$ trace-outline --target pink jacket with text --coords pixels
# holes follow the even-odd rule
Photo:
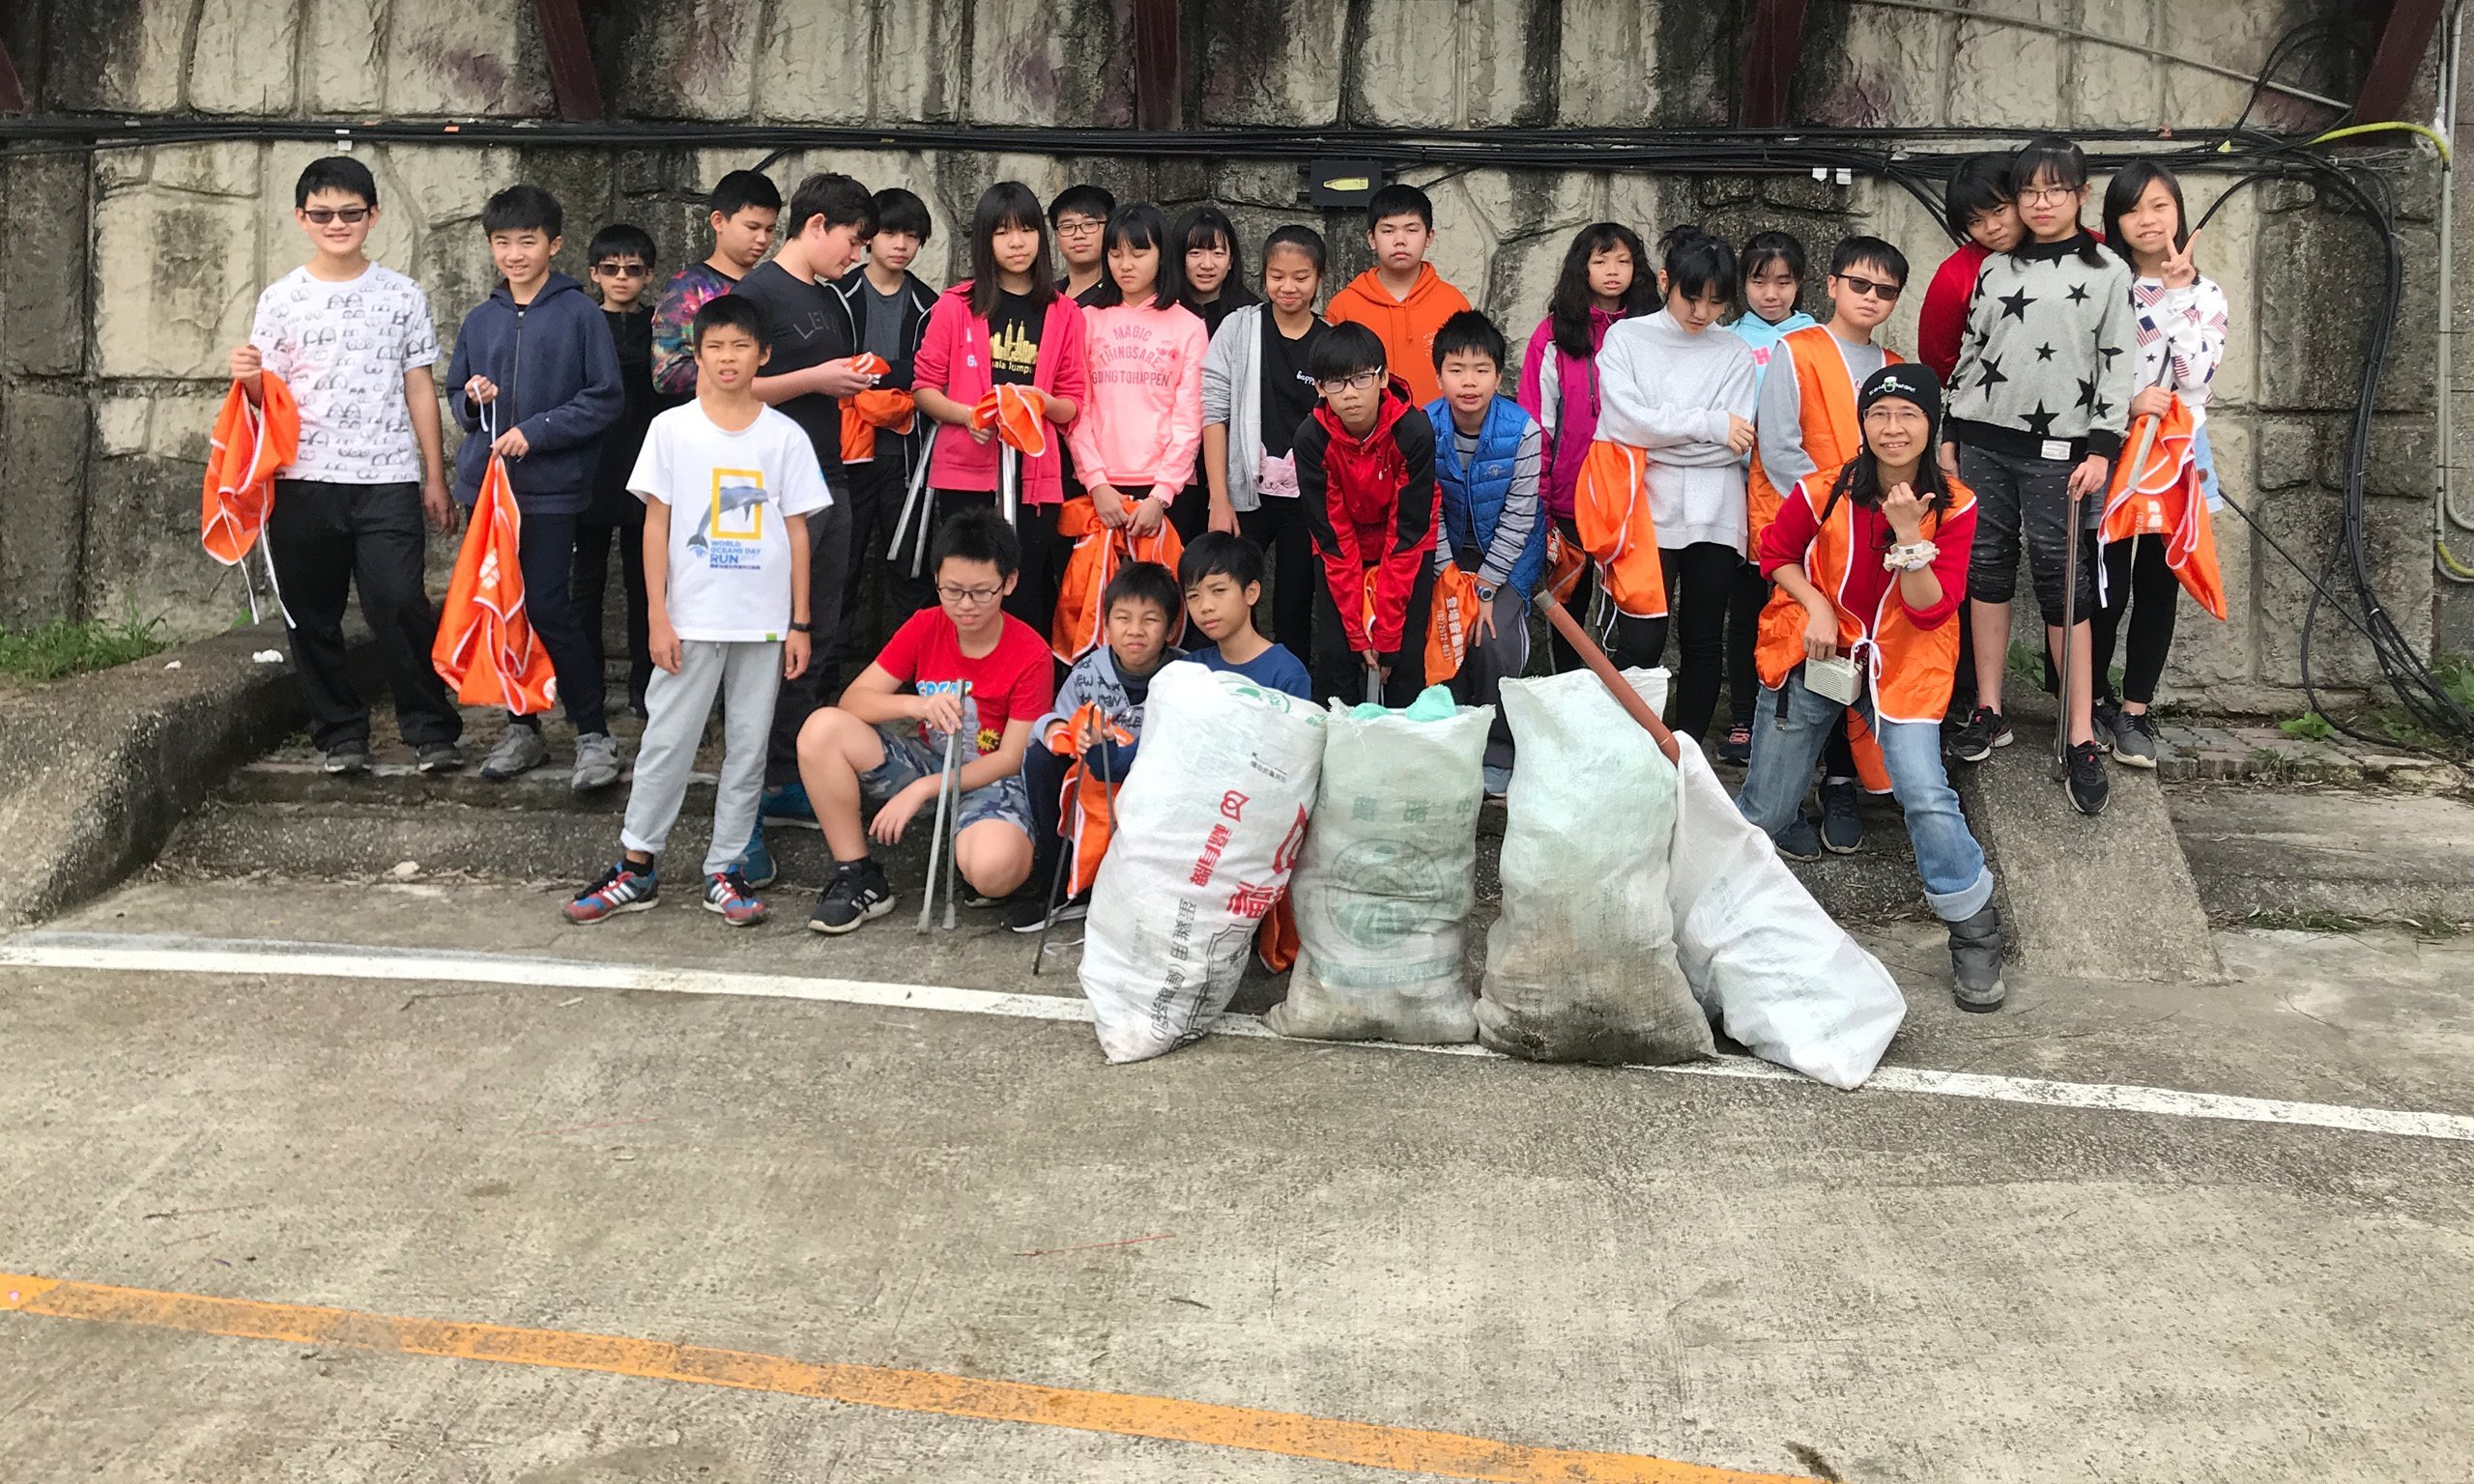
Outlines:
[[[1086,486],[1108,483],[1120,489],[1151,488],[1165,506],[1194,476],[1202,427],[1201,383],[1207,337],[1202,319],[1181,305],[1161,308],[1124,304],[1083,308],[1083,339],[1089,366],[1089,398],[1070,431],[1077,477]]]

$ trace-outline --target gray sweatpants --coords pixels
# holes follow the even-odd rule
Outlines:
[[[623,847],[658,856],[677,816],[717,692],[725,708],[725,755],[717,785],[713,835],[703,870],[707,875],[739,866],[758,820],[769,731],[781,681],[782,646],[778,642],[681,641],[681,669],[675,674],[656,668],[647,695],[648,717],[638,755],[621,835]]]
[[[1513,587],[1508,585],[1498,588],[1492,607],[1494,630],[1489,639],[1472,643],[1451,687],[1456,702],[1466,705],[1493,705],[1497,710],[1483,760],[1487,767],[1511,768],[1513,761],[1513,739],[1501,703],[1500,690],[1503,680],[1523,675],[1531,653],[1527,603]]]

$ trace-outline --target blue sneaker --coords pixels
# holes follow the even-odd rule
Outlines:
[[[792,783],[763,793],[761,804],[761,818],[778,818],[814,821],[816,816],[803,783]]]
[[[727,924],[736,927],[754,926],[763,921],[767,912],[766,904],[755,895],[740,872],[730,871],[707,875],[704,902],[705,909],[721,916]]]
[[[563,909],[568,922],[588,926],[620,913],[647,910],[655,905],[658,892],[657,869],[651,864],[640,866],[621,858],[594,885],[578,894]]]
[[[777,878],[777,868],[764,840],[762,825],[761,820],[749,839],[739,864],[739,873],[750,887],[761,888],[770,886]]]

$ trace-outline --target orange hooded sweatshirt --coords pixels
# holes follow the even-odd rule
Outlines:
[[[1442,395],[1431,354],[1434,336],[1446,319],[1472,306],[1461,292],[1441,277],[1430,263],[1424,263],[1408,297],[1396,300],[1381,283],[1376,271],[1368,268],[1333,298],[1324,316],[1332,324],[1358,323],[1371,328],[1385,345],[1389,373],[1406,383],[1412,406],[1422,407]]]

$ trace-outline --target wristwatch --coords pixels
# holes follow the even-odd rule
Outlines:
[[[1490,585],[1482,584],[1477,585],[1476,592],[1481,601],[1491,604],[1495,599],[1498,589]]]
[[[800,620],[793,620],[787,626],[791,632],[805,634],[813,634],[813,622]]]

